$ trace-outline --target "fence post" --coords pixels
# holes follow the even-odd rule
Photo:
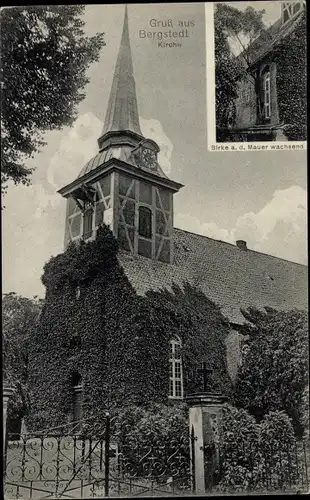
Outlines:
[[[223,403],[228,399],[220,393],[204,393],[200,394],[189,395],[186,399],[189,406],[189,420],[190,432],[194,434],[195,438],[191,455],[194,460],[192,460],[192,470],[193,480],[195,487],[195,493],[200,494],[205,494],[206,490],[211,490],[220,466],[219,431]]]
[[[10,396],[14,393],[14,389],[6,382],[3,382],[3,455],[5,455],[6,447],[6,431],[7,411],[8,403]]]
[[[189,427],[191,439],[190,455],[191,459],[191,470],[193,489],[196,494],[205,494],[205,481],[204,458],[204,450],[203,427],[202,407],[199,402],[191,396],[186,398],[189,405]]]
[[[107,497],[109,496],[109,470],[110,448],[110,416],[108,412],[106,414],[105,441],[105,471],[104,492],[104,496]]]
[[[195,435],[194,426],[192,425],[190,432],[190,461],[191,481],[191,488],[193,493],[196,493],[196,482],[195,461],[195,442],[196,438]]]

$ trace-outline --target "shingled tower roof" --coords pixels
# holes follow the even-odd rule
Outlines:
[[[140,127],[137,100],[134,75],[129,35],[128,21],[127,4],[126,6],[122,36],[111,89],[102,135],[115,131],[130,131],[142,136]]]

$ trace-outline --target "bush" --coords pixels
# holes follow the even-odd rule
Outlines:
[[[243,409],[239,410],[226,404],[223,410],[223,416],[221,432],[221,479],[219,485],[219,489],[227,491],[255,491],[284,490],[297,483],[296,445],[293,426],[289,417],[283,412],[270,412],[258,425],[252,416]]]
[[[292,423],[288,416],[283,412],[270,412],[262,421],[259,426],[259,454],[262,466],[261,471],[261,482],[269,482],[271,488],[282,488],[286,486],[290,483],[295,483],[297,479],[297,468],[295,452],[295,437]]]
[[[186,405],[181,404],[173,405],[155,404],[147,408],[135,407],[129,408],[119,413],[112,425],[112,439],[116,439],[121,455],[122,474],[126,476],[147,477],[154,477],[165,482],[168,477],[189,478],[189,436]]]
[[[220,458],[220,464],[221,468],[220,473],[221,478],[220,485],[220,489],[229,490],[246,490],[249,486],[252,478],[253,460],[253,451],[257,448],[258,436],[258,427],[253,416],[252,416],[245,410],[239,409],[224,404],[220,438],[221,447]]]

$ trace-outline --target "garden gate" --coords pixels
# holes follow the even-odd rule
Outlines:
[[[4,469],[5,489],[5,499],[19,498],[78,498],[118,496],[179,496],[195,491],[195,486],[192,475],[191,461],[193,457],[194,449],[192,445],[194,438],[193,433],[189,438],[172,441],[164,445],[150,435],[147,445],[127,439],[128,429],[118,426],[117,416],[112,418],[107,414],[104,424],[93,426],[91,421],[83,421],[84,429],[89,429],[89,435],[84,430],[83,435],[74,431],[74,425],[70,424],[71,431],[66,425],[52,429],[48,432],[39,432],[18,437],[9,434],[6,449]]]

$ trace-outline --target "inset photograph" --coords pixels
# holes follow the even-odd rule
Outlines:
[[[306,125],[307,110],[306,105],[306,6],[304,1],[294,2],[266,1],[240,2],[214,3],[214,41],[216,138],[217,142],[296,141],[305,141],[307,136]]]

